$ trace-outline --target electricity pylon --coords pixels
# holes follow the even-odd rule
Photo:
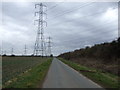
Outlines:
[[[47,41],[48,45],[48,56],[51,56],[51,46],[52,48],[51,43],[51,39],[53,38],[49,37],[48,38],[48,43]]]
[[[27,46],[25,44],[24,51],[24,55],[27,55]]]
[[[12,56],[14,51],[12,47],[11,52],[11,54]]]
[[[44,56],[45,52],[45,47],[44,42],[45,44],[44,39],[44,27],[45,25],[44,24],[45,22],[47,27],[47,22],[43,19],[45,19],[44,16],[45,14],[46,16],[48,15],[44,12],[48,11],[44,9],[47,7],[41,3],[39,4],[35,4],[35,8],[39,10],[36,12],[35,11],[35,16],[38,16],[38,19],[34,21],[36,22],[37,20],[37,23],[38,27],[36,40],[34,48],[34,55],[38,56],[39,55]],[[40,52],[41,52],[41,53],[40,54]]]

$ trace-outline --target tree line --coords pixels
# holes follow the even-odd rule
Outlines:
[[[87,46],[86,48],[82,48],[78,50],[75,50],[71,52],[64,53],[58,56],[61,57],[62,57],[68,60],[72,58],[82,57],[91,58],[99,58],[105,61],[105,62],[109,62],[109,60],[114,60],[118,58],[120,58],[120,52],[119,54],[120,50],[120,36],[118,39],[113,41],[109,43],[107,42],[100,44],[95,44],[95,45],[91,47]]]
[[[103,65],[102,67],[103,63],[105,67],[106,65],[106,68],[104,68],[105,71],[105,69],[110,71],[111,72],[116,74],[117,72],[118,71],[114,72],[112,72],[116,70],[110,70],[114,68],[114,69],[118,69],[118,64],[117,66],[119,59],[120,61],[120,37],[116,40],[111,41],[113,42],[107,42],[99,44],[95,44],[94,46],[90,47],[87,46],[87,47],[72,51],[73,52],[67,52],[59,55],[58,57],[61,57],[67,60],[76,61],[77,59],[77,62],[81,64],[81,63],[83,64],[87,63],[88,66],[92,61],[94,63],[95,61],[97,62],[96,65],[97,66],[93,65],[90,66],[98,67],[99,66],[97,65],[101,63],[101,67],[100,65],[99,67],[103,69]],[[88,62],[83,62],[86,60],[82,58],[86,58],[87,59],[86,61]],[[107,66],[108,65],[112,68],[108,68]],[[113,65],[115,67],[113,67],[109,65]],[[94,60],[92,60],[93,58]]]

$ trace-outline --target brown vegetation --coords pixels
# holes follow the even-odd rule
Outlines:
[[[76,62],[89,67],[92,67],[100,69],[104,72],[107,72],[112,73],[117,75],[118,73],[119,75],[118,69],[118,65],[119,67],[118,63],[120,60],[120,38],[117,39],[119,40],[115,40],[110,43],[107,43],[97,44],[91,47],[81,48],[83,49],[76,50],[72,52],[62,53],[64,54],[59,55],[59,57],[63,57],[62,58]]]

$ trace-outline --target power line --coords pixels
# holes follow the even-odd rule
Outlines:
[[[74,11],[84,7],[87,6],[91,5],[93,2],[91,3],[89,3],[85,5],[81,5],[80,7],[68,10],[65,10],[67,11],[60,13],[62,14],[58,14],[54,17],[48,20],[52,20],[52,19],[60,17],[68,13],[70,13]]]
[[[60,13],[58,13],[54,16],[56,17],[64,14],[70,12],[72,12],[77,9],[83,6],[84,5],[88,4],[86,3],[84,4],[83,4],[79,6],[71,8]]]
[[[98,12],[84,16],[79,17],[79,21],[81,19],[85,19],[86,17],[93,16],[99,14],[104,13],[104,9],[103,11]],[[72,21],[73,23],[73,20],[76,20],[74,19],[69,19],[71,20],[64,20],[64,22],[68,22]],[[59,23],[49,23],[52,25],[56,24],[60,24],[62,22],[57,22]],[[115,10],[117,7],[114,7]]]
[[[94,14],[95,15],[103,12],[96,12],[98,13]],[[87,15],[89,16],[93,16],[93,14],[91,15]],[[106,31],[102,32],[105,33],[106,33]],[[88,16],[83,16],[86,17]],[[80,18],[82,18],[81,16]],[[83,19],[84,19],[84,18],[83,17]],[[112,28],[112,30],[113,30],[113,29]],[[94,29],[94,31],[95,31],[95,30]],[[107,30],[107,32],[108,32],[108,31]],[[97,31],[97,33],[98,33],[98,32]],[[100,33],[101,33],[101,32],[100,31]],[[99,38],[100,38],[100,37],[99,36]]]
[[[96,30],[96,28],[89,28],[91,31],[94,32],[95,35],[95,32],[94,31],[98,31],[96,33],[98,33],[100,35],[100,34],[103,35],[103,34],[106,34],[108,31],[102,31],[102,32],[99,32],[100,30],[103,29],[104,27],[100,28]],[[70,41],[76,41],[79,40],[79,41],[86,41],[86,39],[85,38],[77,38],[77,39],[66,40],[62,42],[70,42]],[[87,36],[88,39],[87,40],[90,40],[92,38],[93,41],[93,37],[90,36]],[[94,37],[94,39],[97,39],[100,38],[101,36],[99,36],[99,37],[97,36],[97,37]],[[102,26],[102,25],[99,25],[98,27]],[[113,29],[112,30],[109,30],[109,31],[113,31]],[[114,28],[114,30],[118,28]],[[90,31],[86,31],[86,33]],[[90,37],[89,39],[88,37]],[[108,28],[109,26],[107,27]],[[82,39],[82,40],[79,39]],[[109,22],[110,23],[110,22]],[[104,25],[105,25],[105,24]],[[94,35],[93,35],[94,36]],[[98,38],[97,38],[98,37]]]
[[[60,4],[57,4],[47,9],[47,10],[51,11],[49,10],[53,9],[59,5]]]
[[[89,30],[85,32],[88,32],[88,33],[92,31],[93,32],[95,33],[94,31],[96,31],[96,29],[97,27],[100,29],[99,27],[103,26],[103,24],[101,24],[96,27],[93,27],[93,28],[89,28]],[[102,12],[98,12],[94,14],[88,15],[91,16],[96,14],[98,14]],[[106,24],[109,24],[113,22],[108,22]],[[106,31],[102,33],[106,33]],[[59,24],[58,22],[57,24]],[[66,42],[65,40],[64,42]],[[81,18],[84,19],[84,18]],[[69,22],[70,22],[70,19]],[[99,32],[96,32],[99,33]],[[76,39],[74,40],[75,41]],[[92,30],[90,31],[90,30]],[[109,32],[107,31],[107,32]],[[102,11],[103,12],[103,11]],[[86,16],[85,16],[86,17]],[[105,24],[104,25],[105,25]],[[108,26],[109,27],[109,26]],[[72,39],[73,40],[73,39]],[[68,40],[67,41],[68,41]],[[70,41],[70,40],[69,40]]]
[[[86,29],[84,30],[89,30],[84,32],[89,33],[94,32],[95,33],[96,30],[97,32],[96,33],[100,34],[101,33],[102,34],[103,32],[103,34],[109,32],[107,31],[102,31],[102,33],[100,31],[99,33],[100,30],[105,28],[105,27],[100,27],[103,26],[103,25],[103,24],[101,24],[96,27],[94,27]],[[74,41],[79,40],[79,38],[75,39],[67,40],[62,41],[65,42],[70,42],[71,40]],[[113,21],[109,21],[108,23],[108,21],[104,24],[104,26],[107,24],[107,25],[111,23],[113,23],[114,20],[115,21],[114,19]],[[107,28],[111,26],[107,26],[106,28]],[[86,39],[82,38],[84,42],[84,40]],[[98,28],[97,30],[95,29]],[[117,29],[116,27],[115,29]],[[91,39],[90,37],[89,39]],[[82,32],[81,33],[82,35]],[[88,38],[88,37],[87,36],[87,38]]]
[[[59,4],[58,3],[54,5],[47,9],[48,12],[53,9],[60,5],[61,5],[61,3],[63,4],[65,2],[62,2]]]

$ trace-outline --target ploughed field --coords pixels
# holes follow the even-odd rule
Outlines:
[[[4,56],[6,57],[2,57],[2,83],[3,85],[10,80],[21,74],[26,72],[26,71],[30,69],[36,65],[41,63],[45,61],[47,61],[47,59],[39,57],[30,57],[20,56],[10,57]]]

